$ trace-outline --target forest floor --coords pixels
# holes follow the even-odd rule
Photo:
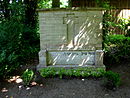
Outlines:
[[[55,78],[48,78],[46,79],[39,76],[36,80],[37,81],[32,82],[32,86],[28,87],[23,86],[23,84],[21,83],[16,83],[16,80],[19,78],[17,74],[16,77],[11,80],[1,81],[0,84],[0,98],[130,98],[130,62],[126,61],[128,62],[123,62],[120,64],[112,67],[109,69],[120,74],[122,82],[121,81],[121,86],[116,89],[112,90],[110,90],[106,89],[103,85],[103,79],[101,78],[96,79],[92,78],[67,78],[63,79]],[[36,66],[38,63],[36,59],[35,63],[25,66],[21,67],[21,72],[23,69],[30,68],[34,70]],[[17,72],[15,73],[20,73],[18,72]],[[34,66],[31,65],[36,65]]]

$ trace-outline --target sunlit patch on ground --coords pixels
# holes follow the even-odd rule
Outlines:
[[[13,82],[18,83],[20,83],[24,81],[19,77],[21,76],[14,76],[6,81],[10,82],[9,83]]]
[[[32,82],[31,84],[32,86],[36,86],[38,84],[36,82]]]
[[[0,91],[3,93],[7,92],[9,91],[5,88],[4,88]]]

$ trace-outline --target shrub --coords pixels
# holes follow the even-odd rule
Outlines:
[[[32,70],[26,69],[26,72],[25,70],[21,77],[22,78],[25,85],[26,86],[28,86],[32,80],[34,76],[34,72]]]
[[[119,62],[123,60],[122,59],[130,58],[130,38],[128,37],[123,36],[125,35],[107,35],[104,42],[105,57],[105,62],[108,62],[105,64],[121,63]]]
[[[106,10],[104,14],[103,22],[103,26],[104,34],[118,34],[122,33],[125,34],[129,33],[128,28],[128,24],[129,26],[130,24],[129,25],[130,20],[130,19],[122,18],[123,17],[114,16],[114,15],[112,12],[111,14],[109,13],[111,9],[110,10]],[[118,31],[120,32],[117,32]]]
[[[39,49],[39,40],[38,36],[36,32],[37,32],[37,28],[32,28],[28,26],[25,25],[25,10],[22,4],[18,2],[14,2],[16,3],[11,3],[9,6],[9,10],[13,12],[12,13],[11,12],[6,20],[6,18],[1,21],[0,22],[0,78],[4,78],[15,70],[21,65],[26,63],[27,61],[27,59],[34,57],[37,52]],[[33,53],[33,57],[32,55]]]
[[[15,20],[12,19],[11,21],[6,21],[0,24],[0,77],[4,77],[11,72],[13,72],[11,71],[17,68],[15,67],[18,67],[20,63],[18,62],[22,61],[21,55],[22,55],[20,50],[22,49],[20,49],[21,43],[21,37],[23,26],[24,25],[20,24],[21,23],[17,21],[16,23]]]
[[[119,86],[121,82],[120,75],[111,71],[107,71],[104,75],[104,79],[105,77],[104,81],[105,87],[109,89],[113,89],[119,87]]]

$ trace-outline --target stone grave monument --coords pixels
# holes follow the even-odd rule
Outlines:
[[[93,8],[77,9],[62,9],[58,8],[56,9],[46,9],[38,10],[39,16],[40,39],[40,49],[41,49],[39,53],[39,64],[37,67],[38,70],[42,68],[49,67],[65,67],[69,68],[82,67],[101,68],[105,69],[105,67],[103,63],[103,59],[102,40],[102,27],[103,13],[102,9],[98,8]]]

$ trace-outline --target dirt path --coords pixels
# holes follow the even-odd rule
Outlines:
[[[100,78],[101,79],[75,79],[77,78],[67,79],[51,78],[49,79],[39,78],[39,80],[37,80],[37,85],[35,86],[29,87],[25,87],[21,84],[5,82],[0,82],[0,98],[130,98],[130,62],[123,62],[125,63],[121,64],[118,66],[111,68],[114,72],[118,72],[121,76],[122,80],[122,85],[117,89],[113,91],[114,90],[107,90],[103,87],[102,82],[104,81]]]
[[[116,90],[114,91],[110,90],[106,90],[102,85],[102,79],[95,80],[93,79],[61,79],[55,78],[53,79],[42,79],[40,84],[37,85],[32,87],[23,87],[23,85],[14,83],[1,83],[1,89],[5,88],[9,91],[4,92],[0,92],[0,98],[130,98],[130,86],[122,86]]]

